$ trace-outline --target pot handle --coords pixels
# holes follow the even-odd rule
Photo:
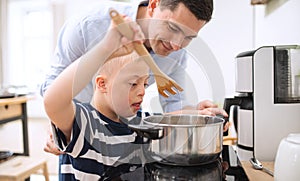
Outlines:
[[[224,120],[223,127],[225,126],[225,125],[228,121],[229,120],[228,117],[224,117],[223,115],[219,114],[218,114],[215,116]],[[225,132],[223,132],[223,136],[228,136],[228,130]]]
[[[164,134],[163,133],[163,128],[159,127],[154,127],[150,125],[144,124],[128,124],[128,127],[132,130],[136,132],[139,136],[145,137],[149,139],[156,140],[156,139],[160,139],[162,138]]]
[[[240,108],[240,106],[238,105],[232,105],[230,108],[230,115],[232,118],[232,122],[233,120],[234,127],[236,131],[237,133],[237,130],[238,126],[237,128],[238,120],[238,111]]]
[[[225,120],[224,125],[229,121],[231,106],[240,105],[241,103],[241,99],[239,98],[233,97],[235,98],[225,98],[224,101],[223,108],[227,113],[229,116],[223,119]],[[223,136],[228,136],[228,131],[227,131],[223,133]],[[235,116],[234,119],[236,119]]]

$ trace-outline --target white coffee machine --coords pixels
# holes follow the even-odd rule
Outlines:
[[[241,160],[249,160],[252,156],[263,161],[274,161],[279,144],[282,138],[286,137],[290,133],[300,133],[300,46],[293,45],[287,46],[267,46],[259,48],[257,50],[240,53],[236,58],[236,88],[237,96],[230,98],[231,105],[235,105],[236,116],[235,124],[236,124],[238,140],[237,145],[237,152]]]

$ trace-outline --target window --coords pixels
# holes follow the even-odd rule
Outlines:
[[[6,59],[3,63],[4,69],[4,74],[3,81],[4,85],[8,86],[12,85],[17,86],[26,86],[31,90],[37,90],[40,84],[43,80],[53,54],[53,28],[51,7],[48,1],[44,0],[29,0],[24,1],[16,0],[8,0],[7,7],[8,5],[7,16],[7,55]]]
[[[6,13],[2,13],[2,19],[4,19],[4,24],[2,33],[3,41],[3,52],[4,54],[2,64],[2,76],[1,88],[5,88],[15,86],[22,89],[17,89],[18,93],[33,92],[38,94],[38,92],[41,82],[43,82],[46,73],[50,66],[51,60],[53,56],[53,42],[56,31],[53,33],[54,26],[53,19],[53,8],[55,8],[52,0],[1,0],[3,7],[0,8],[6,8]],[[36,99],[28,102],[28,117],[46,117],[42,106],[42,98],[36,95]],[[58,18],[64,19],[62,16]],[[59,14],[55,16],[61,16]]]

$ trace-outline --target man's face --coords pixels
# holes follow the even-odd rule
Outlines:
[[[176,51],[187,46],[193,38],[197,37],[199,30],[205,25],[206,21],[199,20],[194,16],[190,10],[180,3],[175,11],[172,11],[168,9],[160,10],[160,7],[156,7],[153,11],[152,17],[149,23],[148,32],[150,46],[155,53],[162,56],[168,56],[171,52]]]

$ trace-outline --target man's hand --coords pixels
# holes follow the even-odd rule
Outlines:
[[[196,107],[197,110],[202,110],[208,108],[217,108],[218,106],[218,105],[213,103],[213,102],[209,100],[206,100],[199,102]]]
[[[228,117],[228,115],[225,110],[224,110],[220,108],[218,108],[218,105],[213,103],[212,101],[208,100],[204,100],[197,104],[196,109],[198,110],[202,110],[205,114],[213,116],[220,115],[225,116],[223,117]]]
[[[195,113],[199,114],[212,116],[221,115],[225,117],[228,117],[228,115],[224,109],[218,108],[218,105],[213,103],[213,102],[209,100],[206,100],[199,102],[195,107],[191,106],[187,106],[182,109],[184,110],[181,110],[173,112],[171,113],[184,113],[182,112],[188,113],[188,112],[192,113],[193,111],[197,111],[193,113]]]
[[[201,110],[202,113],[206,115],[210,115],[213,116],[222,115],[222,116],[227,118],[228,117],[228,113],[226,113],[226,111],[220,108],[218,108],[218,105],[213,103],[214,102],[207,100],[203,100],[205,101],[201,101],[196,107],[197,110]],[[226,122],[226,123],[223,128],[224,133],[225,132],[229,129],[229,124],[230,126],[229,122]]]
[[[205,100],[200,102],[195,106],[197,107],[188,106],[183,108],[185,109],[177,111],[175,111],[167,114],[192,114],[205,115],[214,116],[221,115],[224,117],[228,117],[228,115],[224,109],[218,108],[218,105],[209,100]],[[229,127],[229,123],[228,122],[224,125],[223,130],[225,132],[227,131]]]

